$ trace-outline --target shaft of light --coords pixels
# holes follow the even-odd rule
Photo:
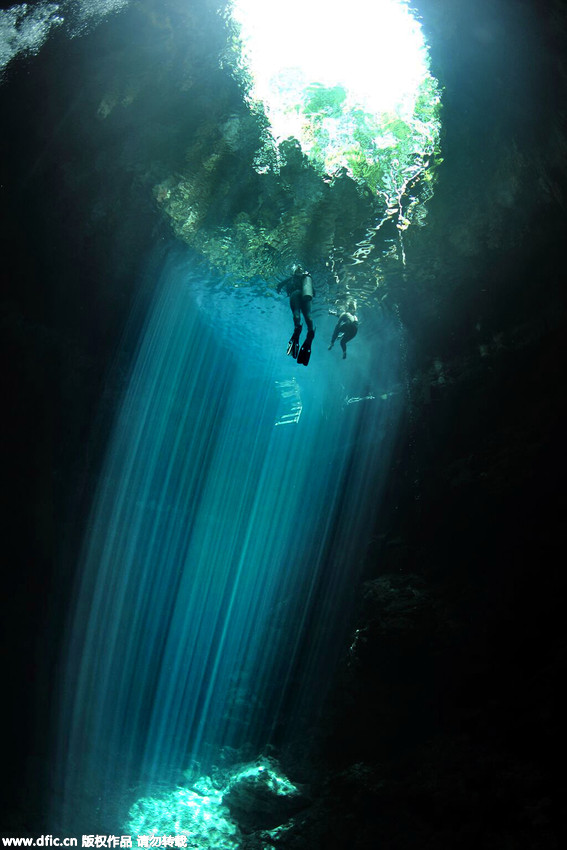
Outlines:
[[[166,263],[156,287],[156,298],[143,331],[127,389],[117,415],[85,542],[62,677],[59,765],[64,774],[67,817],[78,814],[86,787],[102,803],[133,785],[180,780],[181,771],[196,759],[206,771],[234,747],[258,753],[270,742],[288,740],[315,719],[339,653],[344,650],[354,592],[395,433],[399,403],[369,402],[345,406],[341,356],[323,358],[324,338],[307,371],[284,355],[291,317],[283,300],[263,319],[280,342],[236,347],[213,319],[233,303],[235,326],[260,321],[247,304],[243,316],[229,292],[215,308],[214,293],[200,287],[188,260]],[[351,343],[351,377],[367,380],[378,345],[382,375],[398,376],[399,345],[394,337]],[[303,414],[297,424],[274,428],[278,403],[275,383],[293,373],[302,389]],[[330,317],[321,317],[318,335],[330,330]],[[356,343],[362,368],[356,377]]]

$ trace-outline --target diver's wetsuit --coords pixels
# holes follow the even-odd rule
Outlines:
[[[343,351],[343,357],[346,357],[346,343],[351,340],[356,336],[358,329],[358,320],[356,316],[348,312],[344,312],[340,316],[332,335],[331,344],[328,348],[332,347],[339,335],[341,335],[340,344]]]
[[[299,328],[301,323],[301,313],[303,313],[308,331],[314,333],[314,327],[311,312],[312,300],[314,296],[314,289],[311,276],[306,271],[300,274],[296,274],[280,283],[277,288],[278,293],[285,289],[290,299],[290,307],[292,311],[295,328]]]

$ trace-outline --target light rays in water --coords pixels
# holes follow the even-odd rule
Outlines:
[[[62,707],[59,761],[65,777],[68,817],[77,813],[77,801],[88,786],[103,802],[132,784],[174,781],[193,758],[210,767],[228,747],[253,756],[269,743],[290,740],[315,718],[338,656],[345,646],[352,600],[387,464],[400,406],[395,396],[344,405],[345,380],[355,381],[362,397],[370,362],[381,362],[382,386],[399,380],[399,350],[395,328],[384,326],[382,336],[369,334],[365,348],[357,339],[348,362],[336,360],[321,340],[307,371],[283,354],[291,322],[286,303],[278,302],[264,318],[278,334],[281,344],[237,346],[215,327],[216,299],[233,299],[233,293],[207,287],[185,258],[166,262],[116,420],[87,533],[62,679]],[[295,377],[304,405],[300,421],[285,428],[275,428],[279,401],[276,383]],[[245,315],[234,314],[235,325],[249,319],[251,336],[261,338],[247,306]]]

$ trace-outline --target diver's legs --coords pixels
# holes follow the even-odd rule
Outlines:
[[[329,347],[329,351],[331,349],[336,341],[339,334],[341,332],[341,328],[340,323],[337,323],[337,324],[334,329]]]
[[[290,300],[290,307],[292,311],[294,324],[294,330],[287,347],[287,354],[297,358],[299,350],[299,338],[302,330],[301,319],[301,293],[297,291],[291,293]]]
[[[301,300],[301,309],[308,329],[306,338],[297,356],[297,362],[307,366],[309,362],[311,354],[311,346],[315,333],[315,328],[311,314],[311,308],[312,296],[303,296]]]
[[[286,354],[295,357],[296,359],[299,351],[299,338],[301,333],[302,327],[301,323],[295,327],[292,335],[289,341]]]
[[[356,336],[358,329],[357,324],[352,323],[344,329],[340,342],[341,347],[343,351],[343,359],[345,359],[347,355],[346,350],[346,343],[351,340]]]
[[[294,323],[294,326],[296,329],[301,327],[301,311],[302,307],[301,298],[301,291],[296,291],[291,294],[290,299],[290,307],[292,311]]]
[[[343,339],[347,342],[353,339],[357,335],[358,328],[356,324],[351,323],[350,326],[346,327],[343,333]]]
[[[311,354],[311,346],[312,342],[315,332],[313,328],[309,329],[306,338],[301,348],[298,353],[297,358],[297,362],[307,366],[309,362]]]
[[[311,314],[312,296],[303,296],[300,301],[301,310],[305,319],[306,325],[308,330],[313,336],[315,332],[315,328]]]

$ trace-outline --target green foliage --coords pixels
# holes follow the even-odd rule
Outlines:
[[[239,105],[233,99],[233,87],[221,88],[208,111],[187,138],[185,161],[153,190],[157,202],[170,219],[175,234],[208,259],[212,265],[240,280],[279,277],[293,257],[329,257],[336,246],[352,259],[361,238],[372,221],[389,220],[402,232],[412,220],[419,221],[419,207],[430,194],[435,172],[427,167],[433,157],[440,163],[439,151],[441,102],[439,85],[431,75],[426,75],[412,101],[387,114],[373,115],[351,99],[343,85],[306,84],[298,69],[283,70],[277,83],[287,114],[300,118],[301,139],[289,138],[276,143],[263,105],[250,99],[251,79],[244,63],[239,29],[224,9],[223,20],[225,44],[219,62],[236,81],[241,98]]]
[[[310,156],[328,174],[345,165],[350,174],[358,181],[389,200],[400,196],[405,186],[423,166],[423,158],[438,151],[440,128],[440,94],[437,81],[429,74],[421,83],[411,115],[407,108],[379,116],[372,115],[357,105],[349,105],[346,91],[340,85],[329,89],[319,85],[308,87],[302,108],[308,125],[307,136],[310,147]]]
[[[338,118],[342,115],[347,94],[344,88],[340,86],[326,87],[319,83],[315,83],[308,86],[304,94],[303,103],[303,111],[306,116],[328,116]]]

